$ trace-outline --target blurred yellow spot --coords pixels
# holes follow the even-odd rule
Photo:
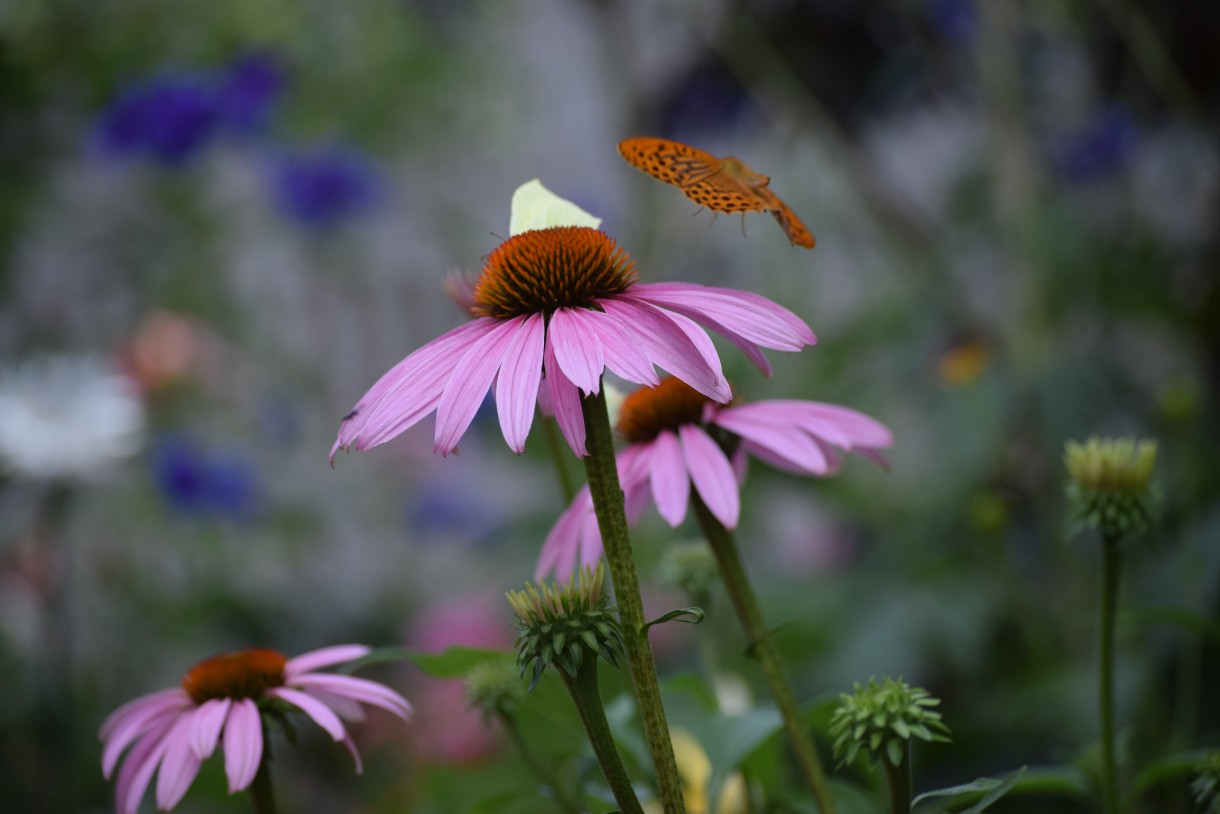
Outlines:
[[[694,737],[682,729],[674,728],[671,735],[678,771],[683,787],[683,793],[687,814],[712,814],[709,784],[712,774],[712,766],[705,751]],[[745,814],[748,810],[744,777],[740,772],[735,772],[727,778],[720,792],[715,814]],[[662,809],[658,801],[651,801],[643,807],[648,814],[661,814]]]
[[[988,367],[989,353],[980,341],[970,341],[955,346],[941,355],[937,366],[939,379],[946,384],[956,386],[970,383],[978,379]]]

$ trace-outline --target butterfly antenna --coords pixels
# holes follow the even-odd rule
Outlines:
[[[746,220],[744,211],[743,213],[742,211],[740,225],[743,238],[747,238],[745,224]]]

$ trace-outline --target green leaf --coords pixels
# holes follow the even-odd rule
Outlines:
[[[641,627],[641,632],[645,632],[652,626],[670,621],[679,621],[690,624],[699,624],[705,619],[705,612],[700,607],[689,607],[671,611],[651,621],[644,623]]]
[[[912,802],[913,809],[924,801],[937,798],[949,798],[979,794],[984,795],[973,806],[962,811],[961,814],[980,814],[1010,791],[1026,772],[1028,767],[1022,767],[1001,779],[987,778],[979,778],[967,784],[926,792],[917,796]]]
[[[1194,773],[1201,762],[1211,753],[1211,749],[1194,749],[1165,756],[1144,767],[1136,776],[1131,787],[1133,795],[1138,796],[1157,786]]]
[[[398,647],[384,647],[376,649],[361,659],[348,666],[347,672],[374,663],[409,662],[426,674],[434,678],[445,679],[462,679],[471,669],[482,664],[499,660],[513,661],[515,654],[505,651],[460,647],[452,647],[439,654]]]

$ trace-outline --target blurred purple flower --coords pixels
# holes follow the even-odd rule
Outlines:
[[[218,93],[220,114],[226,127],[239,133],[254,131],[265,124],[287,84],[287,78],[280,60],[270,52],[258,51],[247,53],[233,61],[221,78]]]
[[[284,156],[274,169],[272,177],[273,193],[277,204],[286,215],[307,227],[325,229],[368,208],[376,197],[377,179],[373,165],[365,156],[351,148],[328,145]]]
[[[973,39],[978,24],[971,0],[928,0],[925,6],[924,12],[930,23],[943,38],[954,43],[967,43]]]
[[[219,101],[214,83],[206,75],[191,73],[163,73],[133,83],[120,92],[101,114],[93,130],[92,140],[101,154],[113,157],[147,156],[172,164],[184,163],[198,153],[217,128],[219,121]]]
[[[1099,180],[1120,170],[1132,153],[1138,141],[1138,133],[1135,121],[1123,107],[1109,107],[1084,128],[1062,140],[1053,153],[1052,160],[1055,168],[1067,181],[1084,182]]]
[[[248,462],[235,454],[202,449],[195,441],[178,434],[170,434],[160,439],[153,449],[152,462],[155,479],[165,499],[172,508],[183,513],[201,516],[226,517],[236,520],[249,519],[254,512],[257,498],[256,478]]]

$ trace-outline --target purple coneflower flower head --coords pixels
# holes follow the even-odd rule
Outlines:
[[[254,51],[243,55],[234,60],[221,77],[218,95],[219,110],[227,129],[241,133],[253,131],[265,124],[287,84],[286,75],[278,58],[270,52]]]
[[[375,200],[378,184],[374,166],[364,155],[351,148],[327,145],[304,152],[293,153],[283,157],[274,168],[271,178],[274,198],[284,214],[309,228],[328,228],[368,208]]]
[[[342,422],[331,456],[341,448],[364,450],[389,441],[433,412],[437,413],[433,448],[444,456],[454,450],[486,394],[493,386],[501,431],[511,450],[522,452],[539,403],[554,415],[565,438],[577,456],[587,455],[580,397],[599,393],[604,369],[636,384],[659,384],[656,367],[666,370],[712,400],[725,403],[732,397],[716,350],[701,323],[735,343],[765,374],[771,371],[761,348],[796,351],[815,342],[813,332],[796,315],[766,298],[746,292],[687,283],[640,283],[633,258],[603,231],[587,226],[554,226],[515,233],[489,255],[473,292],[475,318],[431,341],[398,363],[377,381]]]
[[[187,673],[180,686],[138,698],[117,709],[103,723],[98,735],[103,742],[102,769],[109,779],[126,750],[127,755],[116,780],[116,810],[121,814],[135,814],[155,772],[157,809],[170,810],[182,799],[203,764],[222,745],[230,794],[247,788],[253,781],[264,755],[264,724],[260,713],[270,707],[291,708],[304,712],[353,755],[358,773],[363,770],[360,756],[342,721],[363,720],[362,704],[383,708],[406,720],[412,715],[411,705],[398,693],[374,681],[317,670],[364,657],[371,649],[361,645],[340,645],[317,650],[289,659],[273,649],[249,649],[216,656],[198,664]]]
[[[219,122],[219,98],[212,80],[206,75],[190,73],[164,73],[130,84],[103,112],[93,130],[93,141],[101,154],[121,158],[147,156],[172,164],[181,164],[197,154],[215,131]]]
[[[628,446],[617,455],[618,474],[625,498],[628,521],[634,524],[651,501],[669,526],[676,527],[686,518],[692,486],[714,516],[727,528],[735,529],[740,515],[740,485],[744,480],[748,455],[785,471],[819,477],[835,474],[842,464],[842,452],[854,452],[887,467],[879,450],[892,446],[892,434],[884,425],[858,411],[832,404],[792,400],[778,400],[723,406],[676,379],[668,379],[656,387],[637,390],[622,402],[617,427]],[[602,543],[589,490],[586,486],[553,526],[544,543],[536,573],[538,578],[551,573],[569,573],[575,566],[595,563],[602,554]]]

